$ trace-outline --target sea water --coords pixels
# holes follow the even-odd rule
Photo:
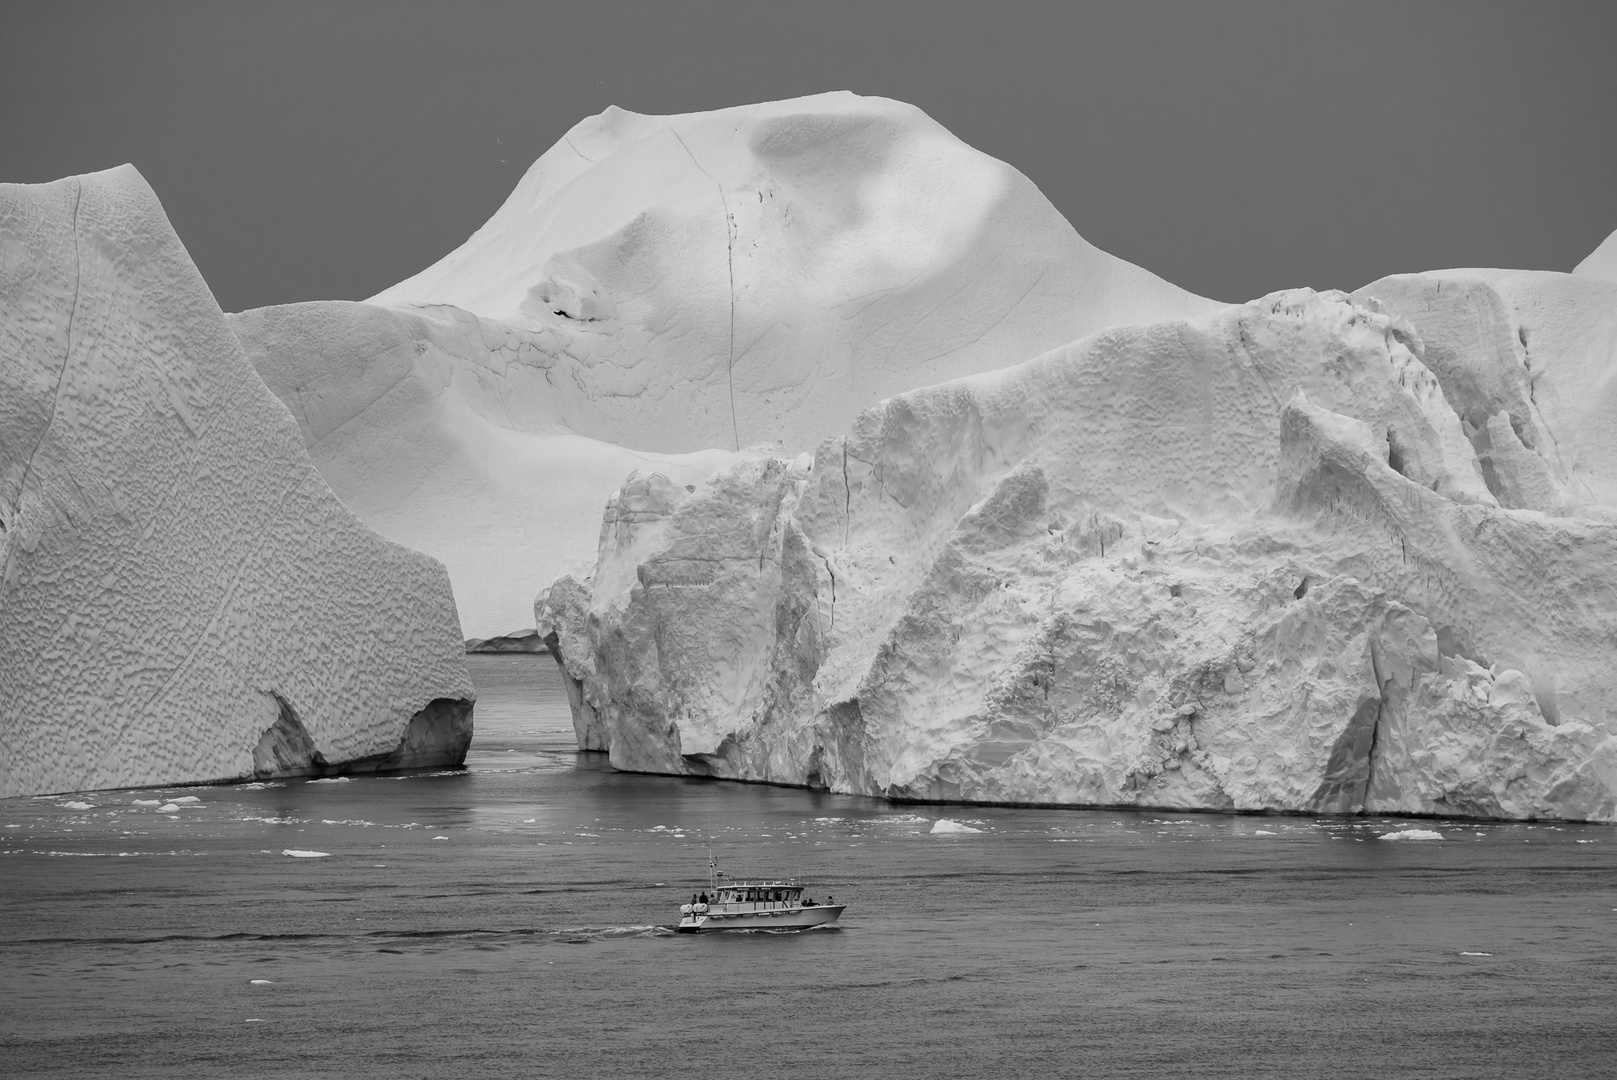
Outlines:
[[[1613,827],[905,805],[782,788],[614,773],[601,756],[574,753],[565,702],[548,657],[476,656],[477,734],[465,769],[345,780],[110,792],[0,802],[0,1075],[159,1077],[1178,1077],[1608,1077],[1617,1074],[1617,830]],[[849,905],[837,929],[686,936],[669,933],[680,903],[707,884],[709,846],[730,874],[801,876],[815,898]]]

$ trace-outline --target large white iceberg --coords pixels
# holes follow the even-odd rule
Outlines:
[[[33,793],[438,764],[462,760],[470,739],[472,699],[449,582],[439,563],[377,537],[346,510],[313,467],[290,415],[255,373],[149,187],[132,166],[43,185],[0,185],[0,797]]]
[[[588,566],[603,503],[631,470],[658,471],[680,486],[697,483],[746,448],[770,443],[793,454],[844,428],[859,411],[896,392],[1013,364],[1105,326],[1196,315],[1218,307],[1088,245],[1024,175],[964,144],[913,106],[840,93],[680,116],[644,116],[614,108],[580,123],[538,160],[488,224],[440,262],[363,303],[326,302],[261,309],[231,317],[254,365],[297,418],[315,463],[347,505],[379,532],[446,562],[467,634],[485,638],[530,624],[532,595],[564,568]]]
[[[1194,319],[1106,331],[1012,368],[899,395],[861,414],[851,431],[802,456],[738,462],[692,492],[657,475],[635,476],[608,505],[591,578],[564,577],[539,598],[535,617],[563,663],[581,747],[608,751],[618,768],[751,779],[910,799],[1611,820],[1617,817],[1617,576],[1617,531],[1602,509],[1613,474],[1598,435],[1613,338],[1597,335],[1548,350],[1556,325],[1456,315],[1437,347],[1422,343],[1423,312],[1388,313],[1419,289],[1378,285],[1390,300],[1296,290]],[[1556,274],[1585,311],[1617,311],[1617,287]],[[1522,373],[1523,354],[1494,341],[1495,330],[1557,357],[1554,372]],[[1552,383],[1569,404],[1558,412],[1544,398]]]

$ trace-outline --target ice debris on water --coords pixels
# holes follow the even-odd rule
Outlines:
[[[1490,957],[1494,954],[1488,952],[1474,951],[1460,951],[1458,955],[1473,957]]]
[[[296,858],[319,858],[330,857],[330,853],[318,851],[291,849],[284,849],[281,854],[285,856]]]
[[[155,807],[160,805],[160,800],[150,800],[136,799],[132,801],[132,805],[143,807]]]
[[[178,813],[180,807],[173,802],[169,802],[157,807],[157,812],[164,813]]]
[[[330,777],[326,778],[317,779],[306,781],[310,784],[345,783],[350,782],[350,777]]]
[[[935,822],[930,830],[930,835],[947,834],[956,834],[979,833],[985,831],[950,819],[940,819]]]
[[[250,979],[250,985],[273,985],[272,980],[262,979]]]
[[[94,809],[94,805],[79,801],[70,801],[62,804],[63,809],[80,811]]]
[[[1380,835],[1377,839],[1384,840],[1414,840],[1418,841],[1439,840],[1445,839],[1441,833],[1435,830],[1421,829],[1416,828],[1396,831]]]

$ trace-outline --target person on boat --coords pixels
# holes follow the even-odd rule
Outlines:
[[[700,894],[699,903],[705,905],[709,902],[707,894],[704,892]]]
[[[815,901],[810,897],[803,899],[802,906],[806,907],[816,906]]]

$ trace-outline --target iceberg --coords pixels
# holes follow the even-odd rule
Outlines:
[[[361,303],[321,302],[256,309],[230,318],[257,371],[294,414],[315,464],[347,506],[381,534],[445,562],[467,635],[485,639],[530,626],[532,596],[564,570],[582,572],[590,563],[603,504],[630,471],[659,472],[680,488],[697,484],[753,447],[808,451],[878,400],[914,387],[1003,367],[1107,326],[1201,314],[1219,307],[1088,245],[1022,173],[964,144],[917,108],[886,99],[836,93],[693,114],[651,117],[613,108],[579,123],[537,161],[483,228],[436,264]]]
[[[384,540],[346,510],[313,466],[291,416],[255,373],[154,195],[136,169],[125,167],[41,185],[0,185],[0,797],[459,762],[471,737],[472,692],[447,575],[434,560]]]
[[[1194,318],[1105,330],[1013,367],[895,395],[807,454],[738,461],[691,491],[658,475],[632,476],[606,506],[592,573],[562,576],[536,600],[537,627],[562,665],[580,748],[606,751],[618,769],[749,779],[908,800],[1612,821],[1617,818],[1617,674],[1612,642],[1617,640],[1617,528],[1606,514],[1610,470],[1599,437],[1617,286],[1554,274],[1590,316],[1558,331],[1547,318],[1525,337],[1555,361],[1524,376],[1511,315],[1497,325],[1486,303],[1446,323],[1382,283],[1357,295],[1296,289]],[[1522,451],[1508,458],[1478,434],[1517,436]]]
[[[1614,231],[1604,242],[1574,268],[1573,274],[1595,277],[1608,281],[1617,282],[1617,231]]]

